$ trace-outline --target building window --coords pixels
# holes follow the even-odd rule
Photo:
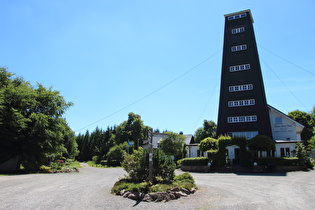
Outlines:
[[[249,70],[250,68],[250,64],[245,64],[243,65],[230,66],[229,68],[230,72],[241,71],[245,70]]]
[[[290,149],[291,148],[280,148],[280,151],[281,157],[290,157],[291,156]]]
[[[256,136],[257,134],[258,136],[258,131],[249,131],[245,132],[233,132],[229,134],[233,137],[243,137],[247,139],[248,140]]]
[[[241,33],[245,31],[245,28],[243,27],[239,27],[241,28],[236,28],[231,30],[232,34],[234,34]]]
[[[245,44],[242,45],[232,46],[231,49],[232,52],[235,52],[245,50],[247,49],[247,45]]]
[[[255,115],[251,115],[253,116],[242,116],[232,117],[228,117],[228,123],[232,123],[245,122],[253,122],[257,121],[257,116]]]
[[[275,117],[275,124],[282,124],[282,117]]]
[[[253,84],[247,84],[245,85],[229,86],[229,92],[245,91],[249,90],[253,90]]]
[[[228,19],[228,20],[232,20],[246,17],[248,15],[245,13],[241,13],[243,14],[238,14],[233,16],[229,16]]]
[[[250,99],[246,100],[242,100],[234,101],[229,101],[228,104],[229,107],[235,107],[242,106],[255,105],[255,99]]]

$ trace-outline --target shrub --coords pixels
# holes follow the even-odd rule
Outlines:
[[[116,145],[110,148],[109,152],[107,154],[107,164],[110,166],[120,166],[122,161],[123,161],[125,152],[125,148],[127,144],[127,143],[123,144]]]
[[[210,137],[203,139],[198,146],[199,146],[199,149],[204,152],[211,150],[217,150],[218,144],[218,140]]]
[[[184,166],[204,166],[208,165],[209,159],[208,157],[197,157],[195,158],[185,158],[181,160],[181,165]]]
[[[150,187],[150,192],[164,192],[173,188],[174,187],[173,185],[163,184],[155,184],[157,185],[152,185],[154,186]]]
[[[261,135],[256,135],[256,136],[252,138],[252,139],[248,141],[248,147],[250,150],[257,151],[266,151],[275,150],[275,144],[269,136]]]
[[[215,156],[213,163],[214,166],[225,166],[227,163],[227,154],[226,147],[229,145],[231,145],[232,140],[230,136],[226,136],[221,135],[218,139],[218,152]]]
[[[305,164],[301,160],[296,157],[286,157],[282,158],[270,157],[265,157],[261,158],[258,158],[257,161],[258,165],[271,165],[269,164],[276,166],[304,166]]]
[[[297,157],[305,166],[309,168],[313,168],[314,166],[314,165],[311,159],[307,154],[306,150],[304,146],[301,142],[298,142],[296,145],[295,152]]]
[[[177,183],[183,182],[187,182],[193,184],[195,183],[194,179],[191,175],[190,173],[186,172],[184,173],[177,176],[175,176],[174,181],[175,182],[179,182]]]
[[[144,149],[140,147],[137,151],[136,149],[133,154],[129,155],[130,154],[125,154],[122,164],[123,167],[128,174],[131,179],[139,182],[144,180],[148,180],[149,172],[148,168],[149,162],[149,151]],[[161,150],[157,149],[153,151],[153,172],[154,182],[168,182],[172,181],[175,175],[174,171],[176,167],[174,161]]]

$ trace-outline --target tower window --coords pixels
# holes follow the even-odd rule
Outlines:
[[[232,123],[245,122],[253,122],[257,121],[257,116],[255,115],[251,115],[253,116],[242,116],[232,117],[228,117],[228,123]]]
[[[245,70],[249,70],[250,68],[250,64],[245,64],[243,65],[230,66],[229,68],[230,72],[241,71]]]
[[[245,44],[242,45],[232,46],[231,49],[232,52],[235,52],[245,50],[247,49],[247,45]]]
[[[245,13],[241,13],[243,14],[233,15],[235,16],[230,16],[229,15],[228,20],[232,20],[242,18],[247,16],[247,14]]]
[[[236,28],[231,30],[232,34],[234,34],[241,33],[245,31],[245,28],[243,27],[239,27],[241,28]]]
[[[234,101],[229,101],[228,104],[229,107],[245,106],[251,105],[255,105],[255,99],[250,99],[246,100],[242,100]]]
[[[249,90],[253,90],[253,84],[247,84],[245,85],[229,86],[229,92],[245,91]]]

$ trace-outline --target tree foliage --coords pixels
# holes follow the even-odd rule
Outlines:
[[[303,164],[307,167],[309,168],[313,168],[313,164],[310,157],[309,157],[303,144],[299,142],[296,145],[295,150],[296,156],[302,163]]]
[[[309,113],[297,110],[291,112],[289,112],[288,115],[291,118],[296,121],[305,126],[301,134],[301,138],[307,145],[307,141],[314,135],[315,120],[315,116],[314,111],[313,109],[313,113]]]
[[[216,138],[216,134],[217,126],[213,121],[210,121],[204,120],[203,127],[197,129],[194,136],[195,136],[195,142],[199,142],[206,138],[210,137],[211,138]]]
[[[200,142],[199,147],[199,149],[204,152],[216,150],[218,149],[218,140],[210,137],[204,139]]]
[[[90,132],[88,131],[87,130],[85,134],[80,134],[76,137],[80,153],[77,158],[80,161],[87,161],[92,160],[92,157],[97,156],[98,156],[98,160],[104,160],[107,158],[106,155],[108,153],[109,149],[115,145],[115,127],[109,127],[108,126],[106,130],[103,130],[97,127],[94,131]]]
[[[148,167],[149,163],[149,150],[145,150],[141,147],[137,150],[135,150],[133,154],[126,154],[122,165],[125,170],[128,174],[131,179],[135,181],[140,182],[144,180],[148,180],[149,176],[149,171]],[[168,156],[160,149],[153,150],[153,155],[152,159],[153,163],[153,172],[154,182],[161,181],[166,181],[164,182],[172,181],[175,175],[174,171],[175,171],[176,166],[173,160]]]
[[[109,149],[109,152],[107,154],[107,164],[110,166],[120,166],[124,158],[125,153],[127,153],[130,148],[128,148],[129,146],[127,142],[124,142],[124,143],[117,145],[115,145]],[[130,151],[131,153],[133,152],[131,151]]]
[[[128,115],[128,120],[122,123],[116,127],[116,143],[119,144],[124,142],[131,141],[135,143],[136,150],[139,146],[143,146],[143,140],[148,138],[147,136],[148,130],[149,132],[150,127],[144,125],[140,115],[135,114],[131,112]]]
[[[73,133],[67,124],[63,116],[65,112],[72,104],[63,98],[58,91],[55,91],[50,88],[46,88],[39,84],[34,88],[30,83],[19,77],[13,78],[13,74],[9,72],[4,68],[0,68],[0,151],[1,155],[0,162],[3,162],[13,157],[19,157],[20,163],[27,169],[31,170],[38,169],[41,164],[46,164],[51,160],[65,154],[74,157],[77,153],[76,144],[73,138]]]
[[[270,137],[263,135],[258,135],[252,138],[252,139],[248,141],[248,147],[250,150],[257,151],[268,151],[275,150],[275,144]]]
[[[108,150],[115,145],[117,145],[129,142],[133,142],[133,147],[136,149],[138,145],[142,146],[143,140],[147,139],[148,131],[150,127],[144,125],[141,119],[140,115],[135,114],[131,112],[128,115],[128,119],[117,126],[109,127],[105,130],[103,130],[97,127],[94,131],[90,132],[88,131],[84,134],[80,134],[76,137],[78,144],[80,153],[77,160],[84,161],[92,160],[92,157],[98,156],[98,160],[103,160],[107,159]]]
[[[162,149],[165,154],[173,156],[178,159],[181,159],[183,154],[184,140],[185,142],[186,137],[182,135],[175,133],[171,132],[167,132],[165,133],[169,136],[167,138],[163,138],[160,142],[161,149]]]

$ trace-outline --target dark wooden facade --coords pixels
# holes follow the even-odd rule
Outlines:
[[[265,93],[262,75],[254,33],[252,16],[250,10],[225,15],[225,25],[222,68],[218,120],[218,135],[230,134],[243,132],[244,133],[255,133],[272,137],[271,127],[270,122]]]

